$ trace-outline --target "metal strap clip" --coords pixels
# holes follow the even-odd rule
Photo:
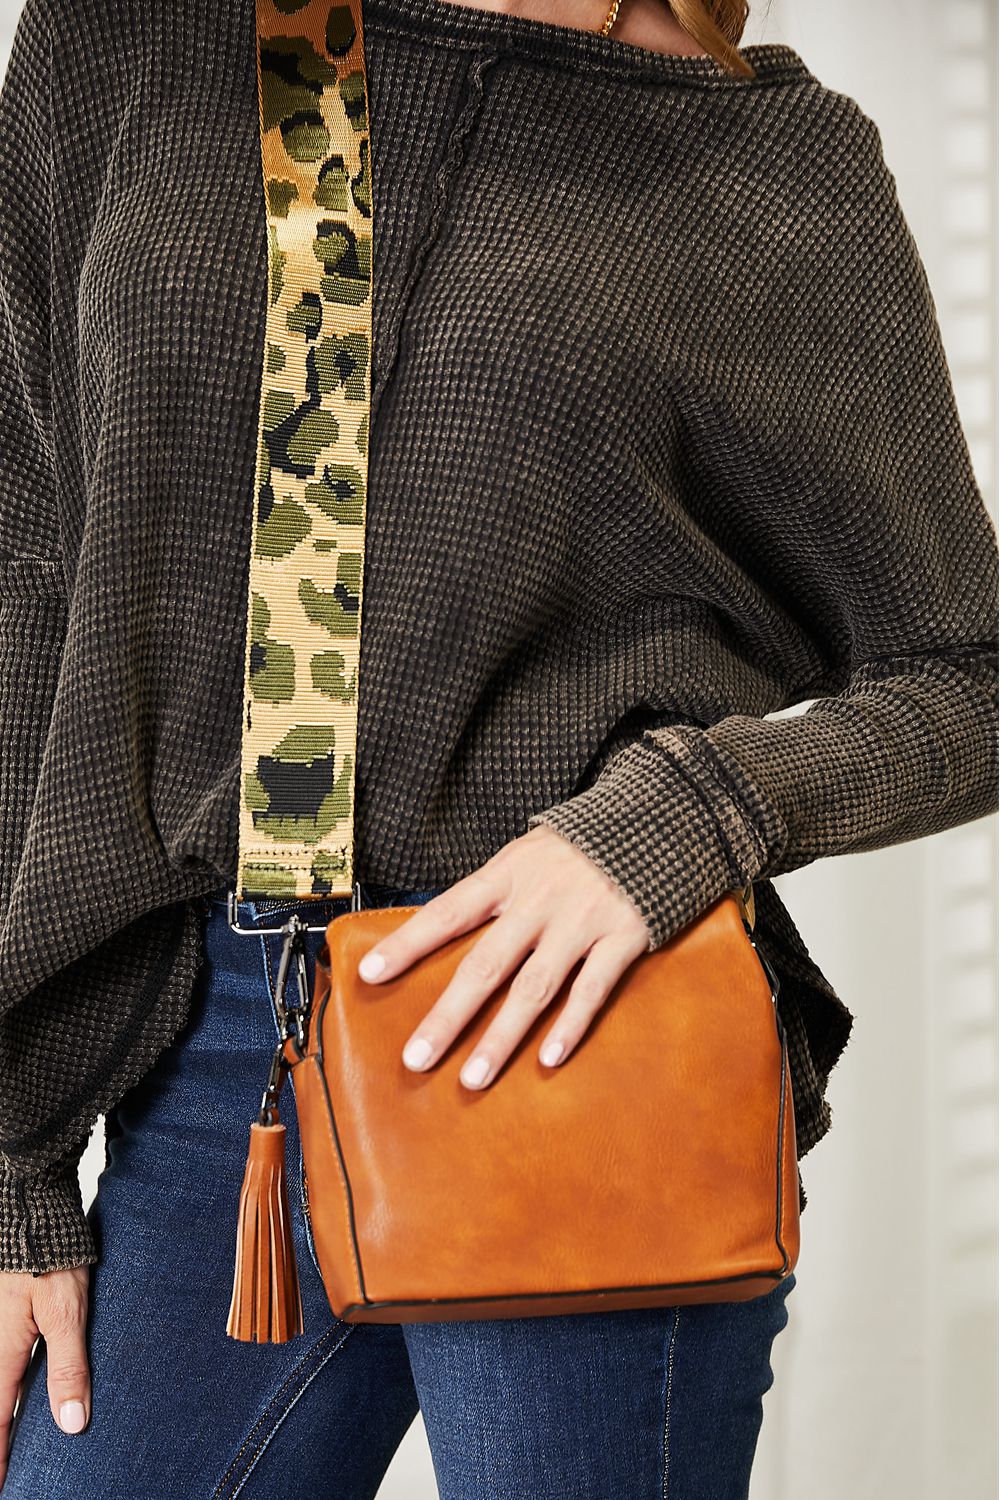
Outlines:
[[[239,904],[235,889],[230,889],[227,894],[228,920],[231,930],[243,935],[278,935],[287,931],[288,923],[273,927],[242,927],[239,922]],[[350,911],[361,910],[361,883],[356,881],[352,887]],[[325,932],[328,924],[305,924],[299,918],[299,926],[302,931],[317,932]],[[302,898],[303,905],[309,898]]]
[[[262,1125],[278,1124],[278,1101],[289,1065],[285,1053],[286,1042],[294,1038],[299,1054],[305,1051],[306,1043],[306,1025],[311,1005],[305,961],[304,937],[307,927],[294,912],[281,930],[284,935],[280,960],[274,986],[274,999],[279,1035],[261,1102],[258,1123]],[[297,1004],[286,1004],[290,968],[294,963],[298,992]]]
[[[737,900],[746,930],[752,932],[755,922],[755,911],[753,883],[751,882],[734,892]]]

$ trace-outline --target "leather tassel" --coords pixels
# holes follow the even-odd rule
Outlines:
[[[303,1331],[303,1317],[285,1172],[285,1125],[277,1121],[271,1124],[251,1123],[248,1155],[240,1200],[233,1292],[226,1332],[236,1340],[260,1343],[283,1343]]]

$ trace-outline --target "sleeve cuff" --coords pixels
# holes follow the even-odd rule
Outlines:
[[[95,1241],[83,1207],[78,1164],[29,1177],[12,1172],[6,1162],[0,1159],[0,1272],[32,1272],[36,1274],[99,1261]]]
[[[758,789],[747,784],[745,774],[695,726],[651,730],[619,754],[590,787],[565,801],[532,815],[527,826],[547,825],[579,847],[637,907],[650,933],[649,950],[656,950],[729,890],[738,889],[760,876],[786,837],[785,824],[776,806]]]

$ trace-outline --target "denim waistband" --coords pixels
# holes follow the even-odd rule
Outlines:
[[[268,925],[276,920],[284,920],[294,912],[313,923],[325,922],[350,909],[352,898],[346,895],[311,898],[281,898],[238,901],[238,918],[242,926]],[[409,887],[360,882],[360,898],[362,907],[382,907],[424,904],[447,887]],[[201,898],[210,907],[227,910],[231,884],[224,884]]]

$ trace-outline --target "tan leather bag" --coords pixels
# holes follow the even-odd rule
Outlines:
[[[500,987],[441,1060],[426,1073],[412,1073],[401,1061],[402,1047],[483,928],[454,939],[392,980],[368,985],[356,975],[361,954],[413,914],[414,906],[346,912],[331,921],[317,959],[315,989],[304,1043],[289,1038],[283,1056],[293,1080],[316,1252],[332,1312],[348,1322],[396,1322],[511,1316],[745,1299],[764,1293],[792,1271],[800,1249],[797,1163],[787,1043],[776,1005],[777,980],[752,943],[752,907],[736,892],[728,894],[661,948],[634,961],[568,1060],[551,1070],[537,1060],[540,1033],[555,1011],[544,1012],[488,1089],[471,1092],[458,1081],[459,1068],[507,995]],[[236,1278],[230,1330],[237,1337],[274,1339],[296,1331],[297,1289],[277,1268],[277,1300],[260,1298],[261,1275]]]
[[[367,986],[357,975],[358,958],[415,910],[403,907],[349,911],[329,922],[310,998],[297,919],[291,917],[277,984],[295,966],[301,1003],[279,1007],[280,1037],[250,1147],[240,1202],[233,1294],[227,1330],[236,1339],[280,1343],[302,1329],[278,1099],[285,1078],[293,1077],[317,1254],[332,1311],[348,1321],[373,1322],[552,1313],[753,1297],[790,1273],[798,1252],[798,1197],[794,1124],[785,1040],[768,975],[752,943],[752,904],[746,892],[724,897],[665,946],[634,961],[580,1044],[557,1069],[545,1069],[536,1056],[544,1014],[488,1089],[470,1092],[458,1082],[460,1064],[507,996],[501,987],[437,1066],[419,1075],[403,1067],[401,1048],[478,935],[469,933],[423,959],[395,980]],[[358,687],[373,312],[370,122],[361,0],[334,11],[318,0],[255,0],[262,177],[269,243],[267,328],[248,591],[237,889],[244,899],[354,891],[354,816],[358,693],[336,691],[318,705],[312,665],[327,656],[332,626],[303,605],[302,593],[336,601],[339,674]],[[264,430],[270,408],[311,410],[316,399],[325,421],[314,464],[279,464]],[[284,110],[289,61],[309,57],[317,130],[326,144],[297,149]],[[311,296],[327,337],[343,342],[344,371],[314,390],[305,346],[317,330],[297,314]],[[275,521],[272,482],[277,464],[285,507],[309,520],[305,528]],[[337,474],[337,505],[314,503],[318,476]],[[350,248],[350,254],[316,258],[321,244]],[[325,173],[339,161],[340,199]]]

